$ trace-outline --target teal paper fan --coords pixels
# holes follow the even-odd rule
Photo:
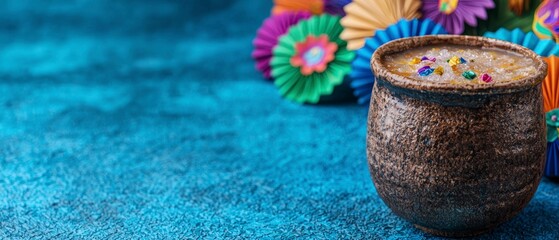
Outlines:
[[[559,45],[555,41],[551,40],[544,40],[540,39],[532,32],[525,33],[521,30],[517,28],[512,31],[502,28],[494,32],[486,32],[483,37],[498,39],[511,42],[516,44],[521,45],[532,50],[539,55],[546,57],[552,55],[559,56]]]

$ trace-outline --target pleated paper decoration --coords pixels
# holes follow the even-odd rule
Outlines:
[[[324,13],[324,0],[274,0],[274,6],[272,10],[272,15],[276,15],[287,12],[293,12],[306,11],[316,15]]]
[[[535,13],[532,28],[535,34],[539,37],[543,39],[559,39],[559,0],[545,0],[540,4]]]
[[[554,109],[559,108],[559,58],[555,56],[544,58],[548,64],[548,74],[546,78],[542,83],[542,87],[544,99],[544,111],[549,112]]]
[[[551,40],[543,40],[538,38],[535,34],[531,32],[525,33],[519,29],[515,29],[511,31],[502,28],[495,32],[486,32],[484,35],[485,37],[498,39],[507,41],[515,43],[523,46],[528,48],[532,50],[539,55],[546,57],[552,55],[559,55],[559,45],[555,42]]]
[[[530,1],[528,0],[508,0],[509,8],[509,9],[517,15],[519,16],[529,9],[529,5]]]
[[[325,12],[334,15],[345,16],[345,12],[343,8],[352,1],[350,0],[325,0],[325,4],[324,8]]]
[[[350,75],[351,79],[351,86],[354,90],[354,95],[357,97],[360,104],[364,104],[369,103],[374,83],[374,76],[370,67],[370,59],[378,47],[387,42],[397,39],[406,37],[441,34],[445,34],[448,32],[441,26],[428,19],[420,20],[416,19],[412,20],[407,20],[403,19],[395,24],[390,26],[386,29],[377,31],[374,37],[367,39],[364,46],[357,51],[357,55],[352,64],[353,68]]]
[[[422,8],[423,16],[443,25],[448,32],[454,34],[462,34],[464,31],[465,23],[471,26],[477,26],[477,18],[483,19],[487,19],[487,9],[491,9],[495,7],[493,0],[423,0],[423,6]]]
[[[487,10],[487,20],[478,20],[477,27],[466,26],[464,34],[471,35],[482,35],[487,32],[494,32],[501,28],[511,30],[519,27],[522,31],[527,32],[532,30],[532,24],[534,17],[534,13],[541,0],[494,0],[495,4],[495,8]],[[522,4],[525,8],[520,14],[516,9]],[[523,2],[521,3],[515,3],[517,2]]]
[[[351,70],[351,62],[355,56],[354,52],[347,50],[346,47],[347,43],[338,37],[343,30],[339,22],[340,17],[325,14],[318,16],[314,16],[291,27],[287,34],[280,38],[278,45],[274,50],[271,64],[273,77],[281,95],[290,100],[300,103],[317,103],[321,96],[332,94],[334,87],[341,84],[344,78]]]
[[[555,56],[552,56],[545,59],[548,64],[548,74],[543,83],[542,84],[542,90],[544,101],[544,110],[546,113],[547,137],[548,144],[545,171],[545,175],[549,177],[559,177],[559,141],[558,137],[559,125],[559,57]]]
[[[556,140],[552,142],[547,142],[546,167],[545,165],[545,168],[544,175],[548,177],[555,178],[559,177],[559,160],[558,162],[559,154],[559,140]]]
[[[272,50],[277,44],[279,37],[285,34],[290,27],[300,21],[300,20],[309,18],[312,14],[305,12],[289,12],[278,15],[269,17],[258,30],[257,35],[253,42],[254,48],[252,55],[253,59],[255,59],[257,69],[262,72],[265,78],[271,79],[271,74],[270,61],[272,57]]]
[[[391,0],[387,1],[367,0],[354,0],[345,7],[346,16],[342,19],[341,23],[344,28],[341,38],[348,42],[348,49],[355,50],[362,47],[366,38],[374,36],[376,30],[384,29],[400,20],[401,18],[412,19],[421,17],[420,9],[421,5],[421,1],[413,0]]]

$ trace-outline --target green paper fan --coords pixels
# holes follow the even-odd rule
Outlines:
[[[272,75],[281,95],[290,100],[301,103],[317,103],[321,96],[332,94],[334,87],[341,84],[344,78],[351,70],[351,62],[355,56],[354,52],[346,50],[347,43],[338,37],[343,29],[339,22],[340,18],[332,15],[324,14],[319,16],[314,16],[291,27],[287,33],[279,39],[278,45],[274,48],[271,63]]]
[[[528,32],[532,30],[532,25],[535,11],[542,0],[529,0],[529,7],[523,14],[519,16],[509,9],[508,0],[495,0],[495,8],[487,11],[488,15],[487,20],[479,21],[477,27],[467,27],[464,33],[466,35],[482,35],[486,32],[494,32],[501,28],[512,30],[512,29],[519,28],[524,32]]]

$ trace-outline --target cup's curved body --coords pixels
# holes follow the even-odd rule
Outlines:
[[[542,176],[545,159],[545,127],[540,84],[547,70],[545,63],[532,52],[519,46],[499,41],[479,37],[457,36],[431,36],[405,39],[389,43],[378,49],[371,61],[376,79],[371,101],[368,120],[367,149],[369,169],[378,193],[387,205],[398,215],[426,231],[436,235],[457,237],[475,235],[489,230],[515,216],[532,198]],[[382,55],[436,43],[475,46],[489,46],[516,52],[535,59],[542,74],[510,84],[483,88],[460,88],[460,86],[432,85],[412,81],[390,73],[382,64]]]

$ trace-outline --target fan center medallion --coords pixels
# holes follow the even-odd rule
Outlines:
[[[458,5],[459,0],[440,0],[439,3],[439,11],[448,15],[454,12],[456,9]]]
[[[300,70],[303,75],[310,75],[316,72],[321,73],[325,71],[328,64],[334,59],[335,53],[338,48],[337,44],[330,41],[327,35],[322,35],[318,36],[309,36],[303,41],[296,44],[296,52],[293,56],[290,61],[293,67],[300,67]]]
[[[305,53],[304,51],[303,57],[304,61],[310,66],[314,66],[321,63],[324,59],[325,54],[325,50],[321,47],[319,46],[314,46],[306,51]]]

